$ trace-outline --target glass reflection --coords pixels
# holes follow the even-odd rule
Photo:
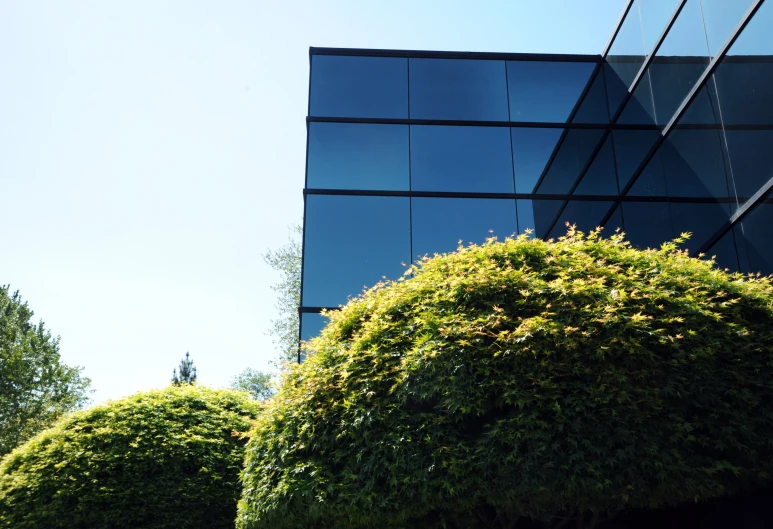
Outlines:
[[[410,118],[421,119],[475,120],[486,121],[508,121],[508,103],[505,61],[487,60],[411,58],[410,63]]]
[[[508,127],[448,126],[417,125],[411,127],[410,145],[411,173],[411,189],[421,191],[476,192],[514,192],[510,131]]]
[[[507,78],[510,107],[510,120],[521,122],[551,122],[562,123],[567,121],[589,81],[596,64],[591,62],[552,62],[530,61],[507,61]]]
[[[731,184],[726,173],[722,130],[705,130],[677,129],[672,132],[660,148],[661,161],[666,180],[669,196],[684,197],[725,197],[732,196]]]
[[[328,323],[329,319],[321,314],[317,313],[301,313],[301,337],[302,341],[307,341],[317,336]]]
[[[533,193],[535,186],[539,180],[563,132],[563,129],[549,128],[512,128],[512,148],[515,173],[515,188],[518,193]]]
[[[555,155],[550,163],[543,179],[537,186],[536,192],[544,194],[566,194],[575,184],[589,159],[603,137],[605,131],[598,129],[573,129],[567,131],[562,142],[557,146]]]
[[[307,188],[336,189],[383,190],[409,190],[408,125],[338,123],[312,122],[309,126]]]
[[[671,212],[673,224],[673,230],[676,235],[686,232],[693,233],[683,246],[692,254],[705,244],[708,240],[730,217],[730,205],[726,203],[672,203]]]
[[[701,0],[705,31],[711,57],[716,56],[719,50],[727,40],[746,12],[752,4],[752,0]],[[769,37],[770,33],[765,31],[765,36]]]
[[[665,202],[623,202],[621,206],[626,229],[627,238],[635,247],[644,248],[658,248],[662,243],[673,240],[674,236],[669,205]]]
[[[518,229],[519,233],[525,233],[527,229],[532,230],[534,236],[541,238],[547,236],[547,231],[552,225],[555,218],[563,204],[563,200],[541,200],[517,199]]]
[[[586,234],[600,225],[603,218],[614,204],[612,201],[569,201],[564,209],[558,217],[558,220],[550,233],[550,238],[556,238],[566,234],[569,225],[575,225],[577,229],[582,231]]]
[[[731,154],[732,172],[735,189],[739,199],[743,202],[749,198],[761,188],[773,174],[773,159],[770,149],[773,144],[773,130],[731,130],[725,132],[728,144],[728,149]]]
[[[719,241],[706,251],[706,256],[715,258],[716,266],[722,269],[726,269],[731,272],[738,271],[742,271],[739,262],[739,257],[734,232],[731,228]]]
[[[516,210],[515,200],[509,199],[437,198],[412,198],[412,244],[414,257],[455,251],[460,243],[466,246],[471,242],[480,244],[490,237],[495,236],[500,240],[517,233]]]
[[[773,274],[773,245],[771,241],[773,237],[773,203],[762,203],[754,208],[743,221],[744,246],[747,254],[751,273],[759,272],[764,275]]]
[[[656,130],[614,130],[612,133],[615,157],[620,189],[623,189],[628,183],[631,177],[660,136],[660,132]]]
[[[612,136],[609,135],[580,182],[577,187],[572,193],[576,195],[618,195],[618,188],[613,151]]]
[[[308,195],[306,199],[303,286],[303,307],[335,307],[346,302],[347,298],[361,293],[364,287],[373,286],[385,276],[391,279],[399,277],[404,271],[403,263],[408,263],[410,258],[410,199],[405,197],[387,197]]]
[[[315,116],[379,118],[408,118],[408,68],[407,59],[390,57],[364,57],[313,55],[311,63],[310,115]]]

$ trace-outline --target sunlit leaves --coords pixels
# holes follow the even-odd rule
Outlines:
[[[544,519],[692,501],[734,491],[741,482],[761,481],[773,471],[773,409],[773,287],[768,279],[728,275],[708,261],[690,258],[674,241],[656,250],[636,250],[618,233],[607,239],[594,232],[586,236],[570,228],[568,235],[552,243],[526,237],[464,248],[456,253],[420,261],[405,279],[375,287],[330,315],[330,325],[308,347],[308,361],[287,373],[282,388],[258,420],[248,450],[238,521],[239,528],[284,528],[435,527],[449,520],[463,527],[482,508],[506,517],[523,516]]]

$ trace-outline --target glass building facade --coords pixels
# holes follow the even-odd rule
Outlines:
[[[565,234],[567,221],[585,231],[603,225],[608,232],[621,227],[636,247],[655,247],[685,231],[693,234],[686,246],[692,254],[715,255],[720,266],[744,272],[773,273],[773,33],[773,0],[633,0],[628,3],[606,49],[599,55],[553,55],[398,51],[311,48],[301,307],[301,339],[313,337],[324,324],[320,309],[335,308],[382,279],[396,279],[420,256],[453,251],[459,243],[480,242],[493,235],[502,238],[531,229],[536,237],[551,238]]]

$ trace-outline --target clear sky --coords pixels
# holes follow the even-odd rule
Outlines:
[[[180,359],[190,350],[202,383],[221,387],[246,367],[268,370],[276,353],[266,332],[276,314],[271,286],[278,277],[262,260],[262,253],[285,243],[289,226],[302,221],[309,46],[547,53],[601,53],[626,0],[322,0],[77,0],[0,0],[0,282],[20,291],[35,312],[60,339],[63,362],[82,366],[93,382],[96,403],[167,384]]]

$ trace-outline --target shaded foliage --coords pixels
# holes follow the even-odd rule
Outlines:
[[[773,288],[769,279],[731,275],[678,249],[679,239],[656,250],[636,250],[618,234],[606,239],[594,232],[587,236],[573,230],[554,243],[525,237],[464,248],[453,254],[423,260],[399,281],[377,286],[330,315],[331,323],[308,346],[309,358],[286,375],[280,390],[257,421],[248,447],[237,524],[238,528],[495,527],[594,527],[622,510],[654,508],[717,497],[769,479],[773,466]]]
[[[16,446],[50,425],[65,413],[79,408],[88,402],[90,391],[90,380],[82,375],[82,368],[68,366],[61,362],[59,351],[59,339],[46,330],[42,321],[36,324],[32,322],[33,312],[21,298],[18,292],[11,294],[8,286],[0,286],[0,457]]]
[[[0,463],[0,529],[110,528],[115,529],[217,529],[232,528],[239,491],[238,478],[246,441],[235,434],[247,431],[251,420],[257,416],[260,405],[241,393],[228,390],[214,390],[192,385],[182,385],[136,395],[69,415],[52,428],[43,432],[9,454]]]

